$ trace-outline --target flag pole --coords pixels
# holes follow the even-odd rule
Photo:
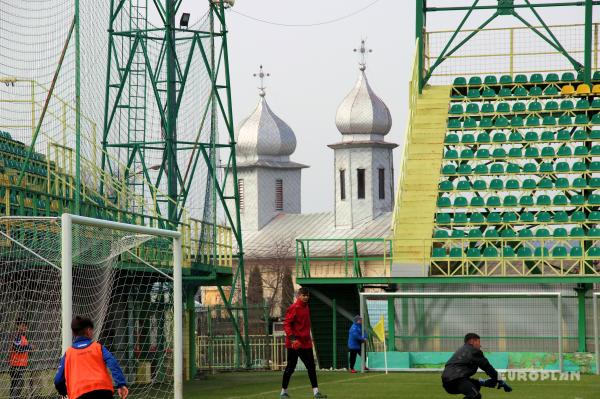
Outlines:
[[[383,345],[384,343],[384,358],[385,370],[385,374],[388,374],[388,368],[387,355],[386,340],[384,335]]]

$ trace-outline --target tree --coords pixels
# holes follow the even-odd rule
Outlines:
[[[254,334],[265,332],[264,308],[264,304],[263,281],[260,267],[256,266],[251,271],[248,282],[247,299],[248,310],[249,332]]]
[[[295,293],[294,285],[292,277],[292,269],[287,266],[283,272],[282,282],[281,299],[280,306],[281,304],[281,315],[284,316],[287,309],[293,302],[294,300],[294,291]]]

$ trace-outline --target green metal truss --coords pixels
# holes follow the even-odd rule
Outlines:
[[[227,38],[226,16],[227,0],[209,1],[210,30],[176,29],[175,16],[181,5],[181,0],[154,0],[150,6],[146,0],[112,0],[109,24],[107,76],[106,83],[101,169],[113,175],[115,166],[107,155],[109,148],[126,148],[128,156],[124,179],[131,185],[144,185],[151,188],[160,187],[162,179],[166,179],[167,193],[162,202],[167,204],[167,219],[171,228],[176,228],[183,220],[183,214],[198,165],[206,167],[208,174],[203,222],[217,224],[217,203],[231,229],[238,249],[236,270],[229,284],[219,277],[217,267],[192,267],[192,275],[185,278],[187,303],[194,303],[192,297],[199,285],[216,284],[232,320],[233,325],[246,354],[246,362],[250,361],[248,342],[248,323],[245,310],[241,321],[231,310],[236,299],[240,298],[242,308],[246,309],[245,280],[238,189],[231,181],[237,181],[236,157]],[[210,123],[210,142],[191,142],[178,140],[176,129],[177,120],[184,95],[188,78],[192,65],[198,59],[194,55],[199,53],[202,67],[209,77],[211,85],[210,98],[204,110],[199,110],[202,123]],[[119,108],[126,108],[124,92],[144,88],[148,84],[152,94],[138,100],[145,108],[154,101],[159,112],[163,134],[162,140],[147,141],[145,116],[129,108],[129,130],[126,141],[120,142],[110,133],[115,127],[115,116]],[[164,24],[159,28],[149,28],[146,20],[137,18],[128,25],[128,30],[116,30],[117,18],[126,18],[124,11],[128,2],[141,13],[155,12]],[[152,178],[145,152],[158,149],[163,152],[162,161],[156,174]],[[192,151],[190,170],[181,172],[177,154],[183,151]],[[148,45],[150,41],[162,43],[157,62],[152,63]],[[178,57],[175,47],[187,40],[190,50],[186,57]],[[140,166],[144,182],[128,178],[136,163]],[[218,143],[218,124],[225,126],[227,143]],[[118,41],[125,38],[129,41],[128,50],[119,54]],[[226,160],[223,174],[218,173],[217,150],[222,159]],[[161,199],[157,199],[153,205],[157,214],[161,212]],[[212,229],[210,242],[216,243],[216,229]],[[233,195],[225,194],[228,185],[233,187]],[[228,296],[223,288],[224,285],[232,286]],[[167,79],[162,81],[158,78],[163,72]],[[145,193],[156,198],[156,192]],[[101,193],[106,188],[101,184]]]
[[[594,0],[555,2],[557,3],[540,2],[536,3],[532,0],[526,0],[521,4],[514,4],[515,0],[498,0],[498,5],[480,5],[480,0],[474,0],[469,6],[470,0],[456,1],[457,5],[441,7],[428,7],[426,0],[416,0],[416,38],[418,38],[419,69],[420,73],[419,89],[421,90],[428,81],[437,67],[467,43],[476,35],[499,16],[511,15],[546,42],[550,46],[565,57],[572,64],[575,71],[583,73],[584,81],[589,84],[592,76],[592,35],[593,5],[600,5],[600,1]],[[582,63],[576,60],[563,46],[538,12],[538,8],[559,8],[561,7],[584,7],[585,17],[584,59]],[[464,16],[433,65],[427,69],[425,59],[425,30],[427,15],[433,12],[465,12]],[[454,39],[458,36],[466,22],[474,14],[488,10],[493,11],[492,15],[479,26],[458,43],[453,45]],[[544,29],[539,30],[518,13],[520,9],[529,9]]]

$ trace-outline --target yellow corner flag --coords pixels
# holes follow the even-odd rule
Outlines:
[[[384,321],[384,317],[382,314],[380,321],[373,327],[373,331],[379,340],[383,342],[385,341],[385,330]]]

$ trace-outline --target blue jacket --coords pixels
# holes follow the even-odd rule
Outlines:
[[[348,348],[354,350],[361,350],[361,344],[366,340],[368,336],[366,332],[363,337],[362,332],[362,324],[354,323],[351,327],[349,331],[348,344]]]
[[[127,385],[125,377],[117,361],[110,351],[103,346],[102,347],[103,359],[112,376],[114,384],[119,388]],[[63,395],[67,394],[65,374],[64,375],[65,361],[65,355],[62,356],[57,372],[54,379],[54,384],[59,394]],[[76,337],[72,345],[73,348],[78,349],[86,348],[94,342],[86,337]]]

